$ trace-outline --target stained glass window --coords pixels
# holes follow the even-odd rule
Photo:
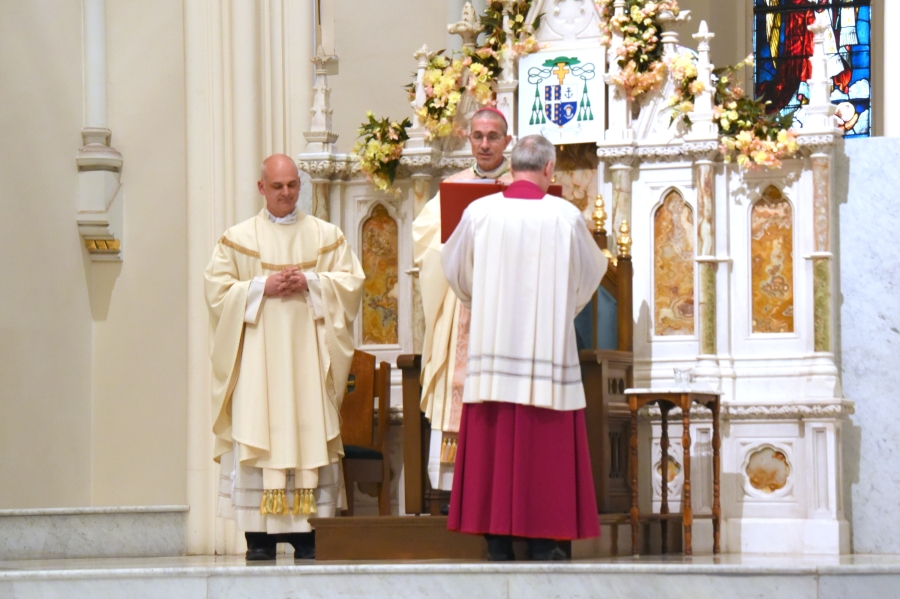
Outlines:
[[[825,47],[827,62],[827,73],[833,82],[832,103],[836,105],[836,116],[847,137],[871,136],[871,88],[870,47],[871,11],[870,0],[754,0],[755,94],[771,101],[770,112],[794,112],[795,127],[802,127],[805,115],[804,107],[809,101],[808,81],[811,75],[810,57],[813,51],[813,34],[806,27],[815,22],[827,23]]]

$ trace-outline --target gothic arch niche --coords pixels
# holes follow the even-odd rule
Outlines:
[[[398,307],[399,298],[398,277],[398,224],[383,204],[378,203],[372,209],[361,230],[362,263],[366,278],[364,286],[362,305],[362,345],[396,345],[399,341],[398,324],[399,320]]]
[[[752,205],[750,212],[750,229],[752,333],[794,333],[793,227],[792,218],[793,213],[792,206],[779,189],[770,185],[763,192],[761,198]]]
[[[653,220],[654,250],[653,278],[654,284],[654,334],[660,336],[693,335],[695,330],[694,305],[694,218],[692,208],[685,202],[681,193],[673,189],[667,192],[662,203],[655,212]]]

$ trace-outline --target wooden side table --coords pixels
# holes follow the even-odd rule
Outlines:
[[[638,492],[638,410],[645,405],[656,403],[661,410],[661,462],[663,470],[663,483],[661,487],[661,504],[659,517],[662,529],[662,551],[667,554],[668,546],[667,536],[668,528],[668,451],[669,445],[668,428],[668,412],[676,407],[681,409],[683,425],[682,441],[683,457],[682,469],[684,476],[682,499],[682,521],[684,533],[684,555],[692,555],[692,525],[694,517],[691,504],[690,461],[690,408],[694,401],[712,410],[713,422],[713,504],[712,513],[714,554],[720,553],[720,524],[721,520],[720,497],[720,448],[721,444],[719,424],[720,402],[721,391],[684,389],[625,389],[631,415],[630,447],[631,487],[632,500],[630,514],[632,533],[632,555],[639,555],[639,532],[641,515],[639,511]]]

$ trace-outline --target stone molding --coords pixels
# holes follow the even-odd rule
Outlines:
[[[737,404],[722,405],[720,409],[720,420],[792,420],[815,419],[837,419],[846,417],[855,413],[855,407],[853,401],[843,400],[838,403],[799,404],[785,405]],[[695,403],[690,410],[691,422],[709,422],[712,414],[710,410]],[[656,421],[660,420],[661,412],[657,405],[651,405],[641,409],[641,416]],[[669,412],[669,419],[670,425],[681,418],[681,409],[675,408]]]

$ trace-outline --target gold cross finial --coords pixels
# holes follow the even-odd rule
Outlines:
[[[630,228],[627,220],[623,220],[620,226],[620,230],[617,242],[618,246],[618,257],[630,257],[630,252],[632,244],[632,239],[630,235]]]
[[[607,217],[607,213],[605,211],[605,206],[602,194],[598,194],[595,201],[595,209],[593,213],[592,218],[595,230],[601,232],[605,233],[605,225]]]

